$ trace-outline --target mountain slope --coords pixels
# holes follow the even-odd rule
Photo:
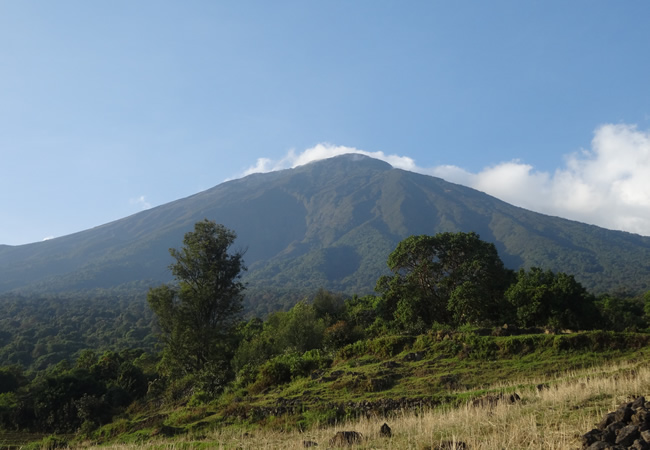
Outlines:
[[[141,289],[170,280],[168,248],[182,246],[182,237],[198,220],[209,218],[235,230],[238,236],[236,246],[246,250],[248,292],[253,304],[264,298],[269,309],[281,294],[296,299],[321,287],[351,293],[371,293],[378,276],[386,271],[386,257],[400,240],[412,234],[433,234],[443,231],[477,231],[484,240],[495,243],[504,262],[511,268],[537,266],[574,274],[589,289],[598,292],[620,289],[636,292],[647,290],[650,283],[650,238],[601,228],[532,212],[508,204],[486,194],[436,178],[396,169],[383,162],[359,155],[345,155],[283,171],[254,175],[224,183],[198,194],[157,207],[111,223],[68,236],[23,246],[0,246],[0,293],[12,290],[48,292],[120,288]]]

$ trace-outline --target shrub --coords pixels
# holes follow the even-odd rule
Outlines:
[[[347,321],[340,320],[324,330],[323,341],[324,347],[328,349],[337,349],[354,342],[361,336],[360,331]]]
[[[293,379],[301,377],[308,376],[312,371],[329,367],[332,363],[332,359],[328,357],[320,350],[310,350],[301,355],[295,352],[291,352],[280,355],[268,361],[261,366],[255,382],[251,388],[253,392],[260,392],[267,388],[289,382]]]
[[[499,350],[499,348],[494,339],[495,338],[471,335],[465,338],[466,349],[465,350],[468,355],[472,358],[479,359],[495,359]]]
[[[510,356],[522,356],[534,352],[551,344],[550,336],[544,335],[537,335],[535,336],[512,336],[504,338],[496,339],[499,349],[499,355],[503,357]]]
[[[377,338],[369,342],[369,352],[379,357],[385,358],[394,356],[402,352],[406,347],[414,342],[415,338],[411,336],[387,336],[383,337]]]
[[[553,343],[553,349],[560,352],[565,351],[588,350],[592,349],[592,341],[589,336],[585,333],[578,333],[580,334],[562,335],[555,336]]]
[[[358,341],[344,347],[337,353],[337,357],[344,360],[364,355],[368,352],[368,341]]]
[[[257,379],[251,389],[254,393],[262,392],[264,389],[291,381],[291,371],[288,364],[276,358],[268,361],[260,367],[260,371]]]
[[[415,351],[423,351],[427,352],[433,349],[438,340],[436,336],[430,332],[429,333],[420,335],[416,338],[413,344],[412,349]]]
[[[60,448],[64,448],[68,447],[67,441],[60,437],[52,435],[46,437],[41,441],[40,448],[42,449],[51,450]]]

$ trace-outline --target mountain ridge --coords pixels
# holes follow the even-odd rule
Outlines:
[[[650,283],[650,238],[533,212],[509,204],[482,192],[433,177],[394,168],[387,163],[355,153],[318,161],[291,169],[248,176],[228,181],[188,197],[170,202],[97,227],[51,240],[19,246],[0,246],[0,292],[59,292],[122,288],[143,290],[171,279],[167,266],[172,262],[167,249],[181,246],[184,233],[192,230],[194,222],[207,218],[221,223],[237,232],[236,248],[246,249],[245,262],[249,269],[243,278],[248,284],[249,296],[273,303],[278,297],[287,296],[294,300],[321,287],[331,290],[363,294],[372,292],[376,279],[387,271],[386,258],[400,240],[412,234],[433,234],[443,231],[475,231],[486,241],[494,242],[502,259],[511,268],[538,266],[572,274],[589,289],[598,292],[625,290],[636,293],[647,290]]]

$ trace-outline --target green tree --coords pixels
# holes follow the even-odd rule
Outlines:
[[[613,295],[603,295],[598,298],[596,305],[603,319],[603,326],[608,329],[616,331],[634,330],[635,331],[647,328],[648,324],[647,317],[643,308],[649,304],[645,302],[643,297],[631,297],[626,298]]]
[[[163,354],[164,367],[174,376],[180,376],[203,373],[206,377],[223,380],[224,373],[214,373],[226,370],[232,349],[235,330],[242,308],[242,294],[244,287],[240,281],[241,273],[245,268],[243,264],[243,252],[228,253],[237,235],[222,225],[206,219],[195,224],[194,232],[185,233],[182,250],[170,249],[170,253],[176,262],[169,266],[176,280],[176,285],[164,285],[150,289],[147,298],[149,304],[156,315],[163,334],[164,349]]]
[[[232,365],[237,372],[246,366],[258,366],[275,356],[290,351],[301,354],[307,351],[322,348],[324,332],[326,328],[325,319],[318,317],[315,306],[304,301],[300,301],[288,311],[279,311],[270,315],[262,325],[256,321],[252,321],[245,325],[241,326],[239,331],[241,339],[239,346],[234,356]]]
[[[525,327],[532,326],[548,326],[558,328],[584,329],[593,328],[599,325],[600,317],[595,305],[593,296],[587,292],[585,288],[570,275],[563,273],[556,273],[536,267],[527,270],[521,269],[517,274],[517,280],[505,291],[505,298],[514,310],[518,324]]]
[[[645,318],[648,323],[650,323],[650,291],[646,291],[641,297],[641,301],[643,302],[644,306],[644,308]]]
[[[431,236],[423,235],[410,237],[400,242],[396,248],[389,256],[387,263],[394,275],[379,278],[376,289],[385,299],[384,307],[392,314],[398,327],[409,332],[421,332],[435,322],[453,324],[474,323],[487,320],[492,321],[498,320],[502,295],[511,278],[511,272],[505,268],[494,245],[484,241],[475,233],[453,233],[447,232]]]
[[[342,295],[333,293],[321,288],[320,288],[314,296],[312,303],[313,307],[318,318],[323,318],[328,326],[337,321],[342,319],[345,313],[345,301]]]

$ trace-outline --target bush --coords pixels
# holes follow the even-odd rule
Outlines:
[[[290,358],[288,358],[291,372],[291,378],[294,379],[300,377],[308,376],[312,372],[315,370],[324,369],[330,367],[333,361],[320,350],[312,350],[305,352],[301,357],[295,354]]]
[[[260,393],[268,388],[291,381],[291,371],[289,365],[285,362],[275,358],[268,361],[260,367],[260,371],[256,381],[251,387],[251,392],[256,393]]]
[[[551,345],[552,341],[550,336],[544,335],[537,335],[533,336],[513,336],[502,338],[498,338],[496,341],[499,348],[499,355],[503,357],[510,356],[522,356],[536,351],[540,349]]]
[[[320,350],[310,350],[301,355],[295,352],[291,352],[280,355],[268,361],[261,366],[255,382],[251,388],[251,390],[258,393],[269,387],[287,383],[296,378],[307,376],[315,370],[327,368],[332,365],[332,359],[328,357]]]
[[[360,338],[362,333],[350,323],[342,320],[340,320],[329,327],[325,329],[323,339],[324,348],[334,350],[354,342]]]
[[[491,360],[496,358],[499,348],[494,338],[481,336],[470,335],[465,338],[466,352],[471,358]]]
[[[368,344],[369,341],[358,341],[342,348],[337,354],[337,358],[345,360],[355,357],[361,356],[367,354],[369,345]]]
[[[384,358],[395,356],[403,351],[406,347],[414,342],[415,338],[411,336],[388,336],[377,338],[369,342],[369,351],[376,356]]]
[[[561,335],[555,336],[553,343],[553,349],[560,352],[568,351],[591,350],[593,346],[593,342],[588,333],[578,333],[580,334]]]
[[[415,351],[423,351],[428,352],[433,349],[435,345],[439,342],[437,338],[433,333],[429,332],[430,333],[420,335],[416,338],[412,348]]]
[[[255,382],[258,376],[259,372],[259,367],[255,366],[251,364],[245,364],[238,372],[234,384],[235,388],[243,388]]]
[[[41,449],[50,450],[69,447],[67,441],[63,438],[52,435],[53,436],[48,436],[44,438],[41,442],[40,447]]]

